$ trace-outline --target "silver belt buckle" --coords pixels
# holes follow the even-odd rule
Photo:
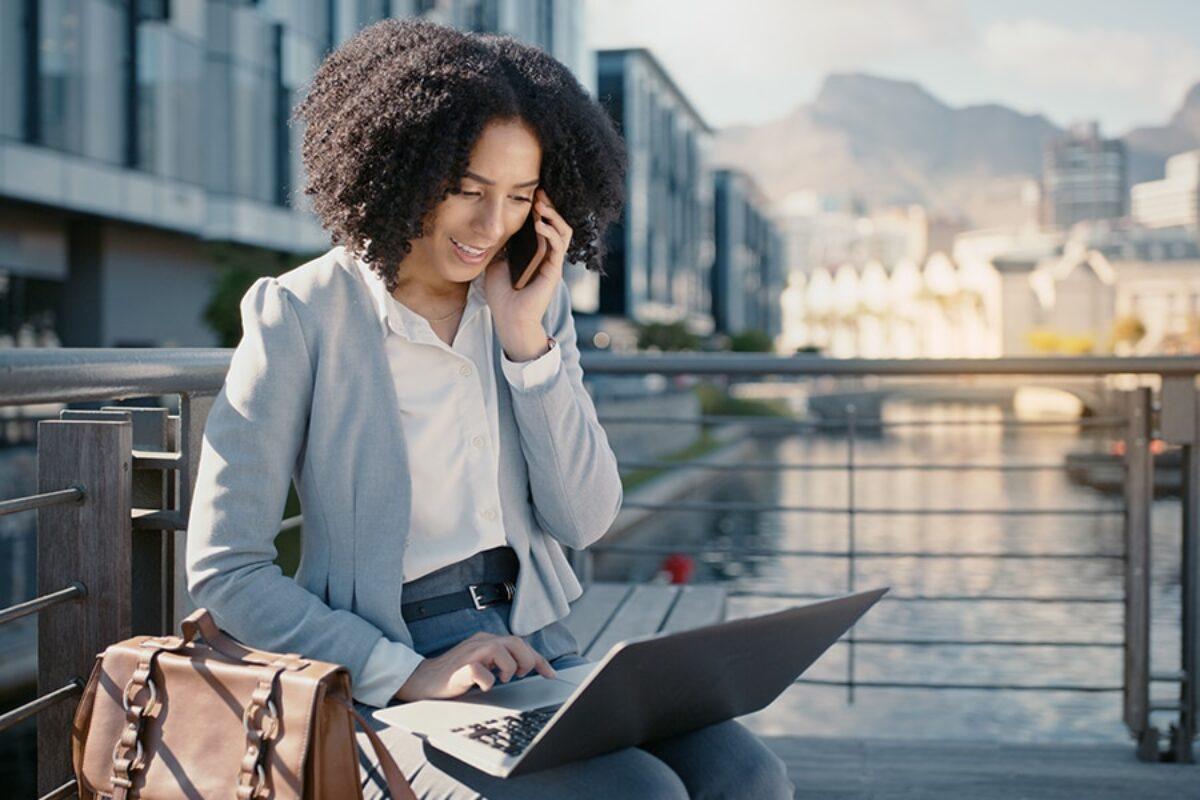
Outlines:
[[[468,586],[468,588],[476,610],[483,610],[488,607],[490,607],[490,604],[485,603],[480,597],[478,593],[478,585],[473,584]]]

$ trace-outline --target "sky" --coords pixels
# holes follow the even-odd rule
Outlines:
[[[778,119],[815,98],[824,76],[832,72],[860,72],[916,82],[943,101],[955,106],[994,102],[1028,113],[1041,113],[1059,125],[1098,119],[1104,134],[1118,136],[1137,126],[1164,124],[1180,104],[1189,86],[1200,81],[1200,0],[733,0],[586,0],[586,40],[590,48],[644,47],[653,52],[708,123],[716,128]]]

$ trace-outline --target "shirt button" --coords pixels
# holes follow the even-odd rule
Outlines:
[[[472,370],[470,366],[463,364],[465,365],[460,366],[460,374],[465,377],[472,375]]]
[[[478,435],[472,438],[472,444],[477,448],[483,448],[485,443],[484,437]]]
[[[483,513],[484,517],[489,520],[495,520],[497,517],[497,512],[492,508],[487,508]]]

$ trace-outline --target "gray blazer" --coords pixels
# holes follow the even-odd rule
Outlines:
[[[276,278],[258,278],[240,302],[244,334],[207,420],[188,527],[186,579],[195,602],[211,611],[220,626],[251,646],[344,664],[356,681],[379,638],[413,644],[400,612],[403,563],[410,519],[410,482],[396,396],[369,290],[350,255],[338,247]],[[561,548],[584,548],[604,534],[619,512],[623,493],[616,461],[584,385],[567,286],[562,283],[543,320],[561,349],[562,367],[554,378],[529,390],[512,388],[502,377],[499,337],[493,337],[500,434],[500,495],[507,540],[521,561],[511,615],[512,632],[525,636],[566,615],[582,590]],[[301,563],[293,580],[275,566],[275,543],[290,481],[295,480],[304,516]]]

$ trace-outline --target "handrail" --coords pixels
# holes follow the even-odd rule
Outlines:
[[[88,596],[86,588],[82,583],[76,581],[64,588],[0,610],[0,626],[59,604]]]
[[[76,779],[71,779],[45,795],[41,796],[38,800],[61,800],[65,798],[78,796],[78,787]]]
[[[128,397],[178,393],[216,393],[222,387],[234,350],[206,348],[13,348],[0,351],[0,405],[13,405],[102,401]]]
[[[888,551],[855,550],[852,556],[859,558],[969,559],[974,558],[1029,560],[1124,560],[1124,553],[1068,553],[1002,552]],[[812,550],[781,548],[731,547],[690,549],[694,555],[727,555],[773,557],[846,558],[852,555],[851,551]],[[679,552],[680,547],[648,545],[630,545],[599,543],[589,548],[598,552],[649,555],[670,555]]]
[[[1122,357],[1101,356],[922,359],[841,359],[816,356],[784,356],[744,353],[684,353],[627,355],[591,351],[581,354],[581,365],[586,372],[612,374],[665,374],[761,376],[766,375],[824,376],[935,376],[990,375],[1099,376],[1118,374],[1173,376],[1191,376],[1200,374],[1200,357],[1186,356]]]
[[[1008,691],[1066,692],[1087,693],[1117,693],[1124,689],[1120,686],[1095,686],[1068,684],[992,684],[937,682],[877,681],[869,680],[839,681],[835,680],[802,677],[795,680],[793,684],[845,687],[872,688],[923,689],[929,690]]]
[[[20,722],[83,691],[84,683],[80,678],[9,711],[0,716],[0,733]]]
[[[83,487],[76,486],[70,488],[10,499],[0,501],[0,516],[12,514],[40,508],[82,501],[86,495]]]
[[[696,469],[734,471],[765,471],[844,472],[848,467],[843,463],[813,463],[809,464],[768,462],[753,462],[719,463],[703,461],[685,462],[674,461],[625,459],[620,464],[621,469],[659,468],[664,469]],[[1067,468],[1062,464],[1044,463],[1002,464],[939,463],[859,463],[854,466],[856,471],[885,471],[890,472],[902,470],[921,472],[944,471],[986,471],[1009,472],[1044,471],[1061,471]]]
[[[714,511],[751,511],[870,515],[965,516],[977,515],[992,516],[1095,516],[1118,515],[1125,513],[1119,508],[1056,508],[1048,507],[1026,508],[980,508],[958,507],[935,508],[871,507],[855,507],[852,511],[844,506],[827,506],[761,503],[736,501],[718,502],[679,502],[657,503],[630,500],[622,502],[622,507],[653,510],[709,512]]]
[[[1035,596],[1013,595],[904,595],[890,593],[879,599],[879,603],[912,602],[926,603],[931,602],[967,602],[1048,603],[1111,604],[1119,604],[1124,602],[1124,598],[1119,596],[1106,597],[1100,596]],[[808,592],[794,592],[763,590],[735,590],[728,591],[729,597],[751,597],[756,599],[823,600],[833,599],[835,595],[830,593]]]
[[[684,417],[672,416],[599,414],[598,419],[604,424],[700,425],[736,424],[764,428],[829,432],[848,427],[848,420],[832,418],[816,421],[794,418],[748,415],[691,415]],[[1125,420],[1119,417],[1104,416],[1065,420],[1021,420],[1009,417],[973,420],[856,420],[855,424],[860,428],[879,429],[922,427],[959,427],[1016,426],[1034,428],[1113,428],[1125,425]]]
[[[981,375],[1103,376],[1111,374],[1154,375],[1169,377],[1200,375],[1200,358],[1188,356],[1127,357],[1028,357],[989,359],[836,359],[813,356],[781,356],[745,353],[627,354],[585,351],[580,354],[581,368],[593,374],[629,375],[664,374],[761,376],[766,375],[818,376],[936,376]],[[0,351],[0,405],[96,401],[133,396],[187,392],[216,393],[222,387],[234,350],[225,348],[14,348]]]

